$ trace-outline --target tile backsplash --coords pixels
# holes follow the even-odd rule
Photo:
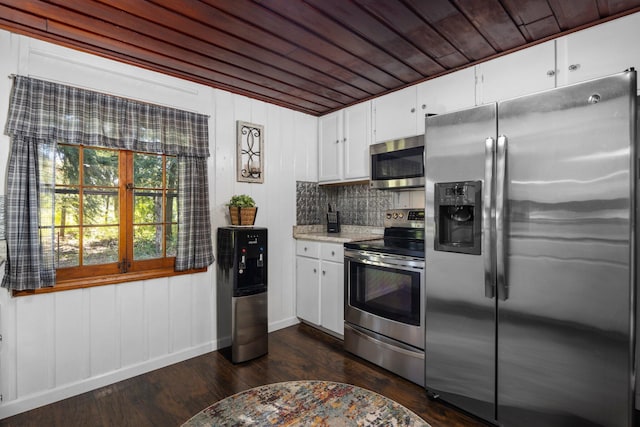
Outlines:
[[[322,186],[314,182],[297,181],[296,186],[296,198],[297,208],[296,213],[297,225],[326,224],[326,213],[330,203],[334,210],[340,211],[341,223],[349,225],[363,225],[379,227],[383,227],[383,217],[386,210],[396,207],[419,207],[425,203],[420,191],[410,192],[397,192],[386,190],[371,189],[368,184],[343,185],[335,186]]]

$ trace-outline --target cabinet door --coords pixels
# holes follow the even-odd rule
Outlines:
[[[640,68],[640,51],[637,46],[640,35],[640,14],[636,13],[568,35],[557,40],[558,48],[558,80],[561,85],[602,77],[621,72],[631,67]]]
[[[371,102],[365,102],[348,108],[344,110],[344,136],[343,140],[344,144],[344,179],[367,179],[369,176],[369,146],[371,142]]]
[[[318,173],[320,182],[338,180],[341,178],[342,163],[341,152],[343,146],[341,128],[341,111],[329,114],[320,118],[319,133],[319,171]]]
[[[298,256],[296,259],[296,316],[315,325],[320,325],[320,305],[319,274],[320,264],[319,260]]]
[[[409,87],[374,99],[373,101],[375,142],[379,142],[416,135],[416,84]]]
[[[555,76],[555,41],[549,41],[478,65],[476,71],[478,78],[476,90],[477,90],[478,104],[482,104],[509,99],[523,95],[554,88],[556,83]]]
[[[473,107],[475,104],[475,67],[470,67],[465,69],[424,82],[418,85],[418,122],[417,124],[418,134],[424,133],[425,127],[425,114],[441,114],[465,108]]]
[[[344,264],[324,261],[321,264],[321,325],[325,328],[343,336],[344,330]]]

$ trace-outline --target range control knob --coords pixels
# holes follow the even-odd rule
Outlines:
[[[392,214],[391,213],[387,213],[386,216],[387,219],[391,219],[392,218]]]
[[[398,216],[401,220],[404,216],[404,215],[401,211],[398,215]]]
[[[393,218],[396,219],[398,218],[399,214],[396,212],[393,213]]]

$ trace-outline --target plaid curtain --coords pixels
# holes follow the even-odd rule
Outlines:
[[[205,267],[213,262],[206,173],[206,159],[209,155],[208,130],[208,116],[140,102],[73,87],[21,76],[15,76],[5,133],[11,137],[12,146],[8,165],[6,226],[8,258],[2,286],[9,289],[36,289],[55,284],[55,271],[53,263],[53,228],[53,183],[43,181],[54,176],[52,158],[56,144],[63,143],[175,155],[181,164],[197,164],[201,166],[180,168],[178,185],[181,203],[188,207],[188,215],[180,215],[176,264],[182,270]],[[197,169],[201,177],[194,178],[189,171]],[[197,191],[190,191],[198,178]],[[41,214],[45,206],[50,214]]]
[[[188,157],[180,157],[178,165],[179,176],[181,177],[180,186],[177,253],[175,267],[176,272],[190,269],[206,267],[214,261],[211,239],[211,228],[209,216],[209,207],[207,187],[207,163],[206,158]]]

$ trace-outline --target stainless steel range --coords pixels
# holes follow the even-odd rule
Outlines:
[[[424,385],[425,302],[424,297],[424,209],[395,209],[386,212],[384,238],[379,240],[345,243],[345,310],[344,349],[395,373],[420,385]]]

